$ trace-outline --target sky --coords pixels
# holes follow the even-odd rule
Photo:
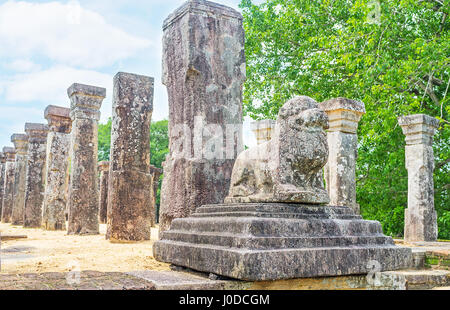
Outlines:
[[[154,106],[152,120],[156,121],[168,118],[168,102],[166,88],[161,82],[162,36],[162,21],[186,0],[121,0],[19,1],[8,1],[0,0],[0,149],[4,146],[13,146],[9,139],[13,133],[24,133],[24,123],[47,123],[44,117],[44,111],[47,105],[70,107],[66,89],[75,82],[103,87],[107,88],[107,96],[101,108],[101,122],[105,123],[112,113],[112,102],[113,76],[118,72],[128,72],[155,77]],[[250,120],[246,120],[244,126],[244,143],[248,146],[256,145],[256,141],[249,128]],[[217,0],[216,2],[238,9],[239,0]]]

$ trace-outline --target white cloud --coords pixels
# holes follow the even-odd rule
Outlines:
[[[3,65],[4,68],[17,72],[26,72],[35,71],[41,69],[41,66],[27,59],[17,59],[11,62],[5,63]]]
[[[22,57],[23,58],[41,56],[45,57],[52,61],[72,66],[77,66],[85,68],[97,68],[109,65],[133,55],[139,50],[151,46],[151,41],[131,35],[116,27],[107,23],[103,17],[97,13],[83,8],[75,2],[70,2],[63,4],[58,2],[36,3],[9,1],[0,6],[0,41],[2,45],[0,49],[0,56],[12,58]]]

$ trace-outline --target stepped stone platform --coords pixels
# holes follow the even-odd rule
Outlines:
[[[198,208],[191,217],[174,220],[169,231],[161,233],[160,240],[153,245],[154,257],[158,260],[200,271],[212,273],[231,278],[249,281],[263,281],[299,278],[367,274],[377,265],[378,271],[406,269],[412,266],[411,249],[396,246],[392,238],[384,235],[380,222],[362,220],[361,216],[355,214],[351,208],[294,204],[268,203],[208,205]]]

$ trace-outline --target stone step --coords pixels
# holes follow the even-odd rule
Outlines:
[[[248,217],[271,218],[279,218],[302,219],[322,219],[324,215],[301,213],[279,213],[257,212],[234,211],[232,212],[226,212],[204,213],[193,213],[192,217]],[[361,216],[351,215],[334,215],[332,219],[339,219],[354,220],[361,219]]]
[[[277,249],[325,247],[330,247],[372,245],[393,245],[392,239],[381,234],[364,236],[351,236],[303,237],[255,237],[248,235],[217,233],[206,232],[202,233],[196,233],[188,231],[179,231],[173,230],[162,233],[162,239],[199,244],[219,245],[232,248],[265,249]]]
[[[324,220],[312,219],[289,219],[248,217],[244,218],[236,217],[221,218],[217,217],[191,218],[177,219],[172,222],[171,230],[182,231],[186,231],[198,233],[209,232],[215,232],[245,234],[256,236],[289,237],[310,237],[343,236],[365,236],[382,234],[382,228],[380,223],[375,221],[328,219]]]
[[[402,270],[398,271],[389,271],[381,273],[380,279],[382,286],[395,288],[398,289],[416,290],[431,289],[438,287],[446,287],[450,285],[450,271],[442,270]]]

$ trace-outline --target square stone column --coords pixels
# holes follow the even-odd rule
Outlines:
[[[244,41],[244,32],[241,14],[234,9],[212,2],[195,0],[186,2],[166,19],[163,26],[163,84],[167,87],[169,102],[169,122],[170,152],[164,166],[164,178],[161,192],[161,202],[160,231],[168,230],[173,219],[187,217],[202,205],[212,203],[222,203],[229,190],[232,170],[237,156],[243,151],[242,134],[242,90],[246,75]]]
[[[42,228],[48,230],[66,230],[65,215],[67,205],[67,201],[69,181],[69,165],[70,135],[72,122],[70,116],[70,109],[56,106],[48,106],[44,113],[44,117],[48,120],[49,131],[47,139],[46,159],[45,190],[43,208]]]
[[[1,222],[2,207],[3,203],[5,178],[5,173],[6,159],[6,155],[2,152],[0,152],[0,220]]]
[[[68,205],[69,209],[68,230],[68,234],[90,235],[99,233],[98,205],[99,193],[97,184],[98,180],[97,166],[98,158],[98,122],[100,118],[100,109],[103,101],[106,95],[106,89],[98,87],[79,84],[73,84],[68,90],[68,95],[71,101],[71,114],[72,123],[71,146],[71,176],[69,188],[69,200]]]
[[[151,165],[152,187],[151,195],[151,199],[152,205],[151,204],[152,222],[152,227],[156,225],[157,214],[156,209],[156,204],[157,192],[159,187],[159,183],[160,177],[163,172],[163,170],[152,165]]]
[[[12,212],[12,225],[24,225],[25,192],[26,186],[27,159],[28,151],[28,136],[25,134],[14,134],[11,138],[11,142],[15,145],[16,153],[15,166],[14,191],[14,200]]]
[[[113,242],[150,240],[151,234],[151,186],[150,163],[150,125],[153,108],[154,79],[150,77],[120,72],[114,78],[113,115],[112,119],[110,168],[108,197],[107,238]]]
[[[432,117],[422,114],[399,117],[399,123],[406,137],[406,167],[408,171],[408,207],[405,211],[405,240],[409,242],[418,241],[436,241],[438,233],[437,220],[437,215],[434,206],[434,186],[433,173],[435,168],[433,146],[432,148],[433,137],[439,125],[439,121]]]
[[[110,163],[109,161],[103,161],[98,163],[98,168],[100,172],[100,185],[99,208],[99,221],[102,225],[107,223],[107,216],[108,194],[108,186]]]
[[[330,198],[330,206],[346,206],[351,207],[358,215],[360,212],[360,207],[356,200],[356,167],[358,138],[357,134],[358,124],[362,116],[366,113],[365,106],[363,102],[342,98],[335,98],[320,104],[320,108],[327,113],[330,127],[327,134],[329,149],[329,159],[325,169],[325,176],[327,188]]]
[[[11,223],[12,219],[11,220],[13,206],[14,196],[14,189],[15,167],[15,160],[16,152],[15,148],[9,147],[4,147],[2,152],[6,155],[5,172],[5,176],[3,202],[2,206],[1,223]]]
[[[25,126],[25,130],[29,138],[28,143],[28,157],[26,181],[25,208],[24,215],[24,227],[29,228],[40,228],[42,221],[42,207],[45,189],[44,185],[45,179],[46,151],[48,129],[47,125],[43,124],[27,123]]]
[[[257,140],[257,144],[259,145],[271,140],[273,131],[274,131],[275,127],[276,121],[272,120],[259,120],[261,121],[256,121],[251,123],[251,129],[252,131],[255,135]]]

